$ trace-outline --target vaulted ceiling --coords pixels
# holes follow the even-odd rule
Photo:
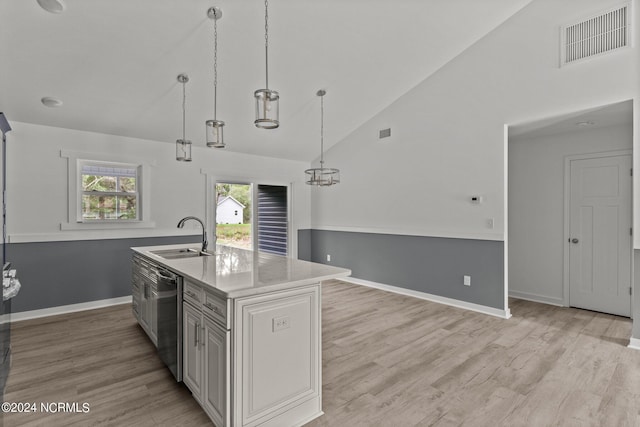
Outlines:
[[[178,74],[187,72],[187,138],[204,147],[204,121],[213,117],[213,23],[205,13],[211,5],[221,8],[224,16],[218,22],[219,44],[218,120],[225,120],[226,150],[307,161],[319,155],[319,101],[315,94],[319,88],[325,88],[325,147],[335,144],[518,11],[532,0],[401,0],[393,2],[376,0],[269,0],[269,87],[280,92],[280,128],[272,130],[255,129],[253,91],[265,86],[264,43],[264,2],[257,0],[64,0],[65,12],[54,15],[40,8],[36,0],[5,0],[0,3],[0,108],[10,120],[174,143],[181,135],[182,86],[175,80]],[[45,108],[39,100],[48,95],[64,101],[60,108]]]

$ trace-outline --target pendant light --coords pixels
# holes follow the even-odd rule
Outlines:
[[[223,121],[217,120],[217,44],[217,22],[222,16],[222,12],[220,8],[216,7],[212,7],[208,9],[207,16],[214,21],[214,26],[214,116],[212,120],[207,120],[205,124],[206,126],[206,143],[208,147],[221,148],[225,148],[223,133],[225,122]]]
[[[266,80],[265,89],[259,89],[254,92],[255,102],[255,110],[256,118],[254,122],[256,127],[266,129],[274,129],[279,127],[279,95],[277,91],[269,90],[268,77],[268,0],[265,0],[265,72]]]
[[[190,140],[186,140],[185,135],[185,128],[186,106],[186,84],[189,80],[189,76],[185,74],[181,74],[177,76],[178,82],[182,83],[183,88],[182,107],[182,139],[176,140],[176,160],[189,162],[192,161],[191,152],[192,144]]]
[[[324,97],[326,90],[318,90],[316,95],[320,97],[321,103],[321,124],[320,139],[321,145],[320,168],[313,168],[305,170],[305,174],[307,174],[307,179],[306,184],[320,186],[330,186],[340,182],[340,170],[333,168],[325,168],[324,165],[323,153],[324,125]]]

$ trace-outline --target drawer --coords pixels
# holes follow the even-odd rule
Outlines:
[[[202,287],[186,280],[184,282],[183,296],[183,300],[191,302],[195,307],[200,308],[203,301],[203,292]]]
[[[133,260],[133,273],[146,278],[156,281],[156,277],[155,270],[151,264],[140,256],[134,255]]]
[[[213,319],[226,326],[227,314],[227,300],[216,295],[210,292],[205,290],[204,293],[203,311],[205,315],[207,315]]]
[[[140,289],[143,283],[143,281],[141,277],[136,274],[133,274],[132,281],[132,288],[133,292],[139,292]]]

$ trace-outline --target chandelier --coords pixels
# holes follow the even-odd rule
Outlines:
[[[177,76],[178,82],[182,83],[183,94],[182,99],[182,138],[177,140],[176,141],[176,161],[184,161],[188,162],[192,161],[191,152],[192,145],[191,141],[186,139],[185,134],[185,127],[186,105],[186,84],[189,80],[188,74],[181,74]]]
[[[265,89],[259,89],[254,92],[255,102],[255,110],[256,118],[254,122],[256,127],[266,129],[274,129],[279,127],[279,95],[277,91],[269,90],[268,75],[268,0],[265,0],[265,72],[266,80]]]
[[[217,22],[222,16],[222,12],[220,8],[212,7],[208,9],[207,16],[214,21],[214,26],[214,97],[214,112],[213,119],[205,121],[206,129],[206,143],[207,147],[222,148],[226,146],[224,142],[223,131],[225,123],[224,121],[217,120],[217,82],[218,78],[217,69],[217,49],[218,45]]]
[[[321,117],[320,140],[321,149],[320,162],[320,168],[313,168],[305,170],[307,177],[306,184],[320,186],[330,186],[340,182],[340,170],[333,168],[325,168],[324,165],[323,153],[324,137],[324,98],[326,91],[321,89],[315,94],[320,97],[321,103]]]

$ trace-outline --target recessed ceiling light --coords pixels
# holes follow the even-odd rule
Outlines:
[[[45,10],[51,13],[62,13],[66,7],[64,1],[65,0],[37,0],[38,4]]]
[[[577,122],[576,125],[582,127],[592,126],[596,123],[595,122],[591,120],[589,120],[585,121]]]
[[[60,99],[53,97],[43,97],[41,100],[42,104],[48,107],[53,108],[59,107],[63,105],[63,103]]]

